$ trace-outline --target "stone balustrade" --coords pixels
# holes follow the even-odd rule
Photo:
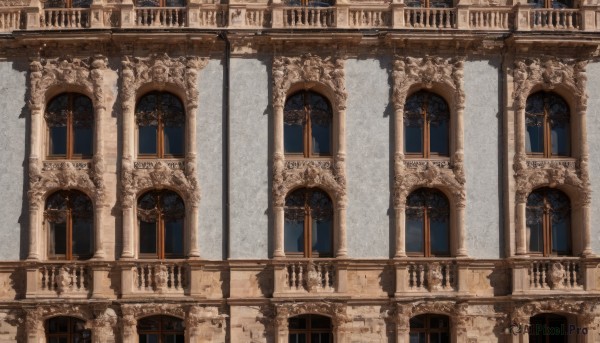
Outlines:
[[[597,263],[587,259],[571,257],[534,258],[516,260],[512,262],[513,286],[513,294],[529,294],[574,292],[592,291],[596,289],[596,277],[595,270]]]
[[[92,8],[64,8],[12,7],[0,8],[0,32],[6,33],[21,29],[30,30],[53,30],[113,27],[158,29],[173,28],[237,28],[260,29],[266,28],[321,29],[372,29],[449,30],[498,31],[600,31],[600,26],[595,18],[600,16],[600,8],[586,6],[576,9],[539,9],[526,5],[484,7],[480,5],[461,5],[455,8],[413,8],[394,3],[353,3],[327,7],[303,6],[286,6],[279,4],[238,3],[227,5],[194,3],[184,7],[136,7],[132,5],[109,5]]]
[[[275,282],[275,292],[274,296],[305,295],[309,295],[340,292],[339,291],[345,287],[339,285],[345,282],[346,269],[341,262],[334,259],[286,259],[274,262]]]
[[[414,293],[421,293],[425,294],[434,293],[445,293],[458,291],[459,286],[458,281],[460,277],[459,272],[459,265],[455,259],[429,259],[417,258],[416,261],[410,259],[407,261],[403,260],[396,265],[396,296],[409,295],[414,295]]]
[[[90,294],[92,287],[92,274],[90,266],[86,263],[78,262],[67,262],[63,263],[55,262],[45,262],[30,266],[27,270],[27,298],[54,298],[58,296],[68,298],[87,298]]]
[[[122,271],[123,296],[147,296],[147,294],[157,294],[179,296],[185,295],[188,287],[188,282],[189,276],[188,269],[184,261],[172,260],[166,260],[162,261],[141,261],[125,265]]]

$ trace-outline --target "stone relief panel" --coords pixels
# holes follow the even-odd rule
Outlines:
[[[516,185],[517,202],[526,202],[528,196],[534,188],[542,186],[558,187],[563,185],[577,190],[580,195],[580,201],[584,204],[589,204],[591,200],[591,193],[588,168],[588,156],[586,147],[585,138],[580,142],[574,142],[580,152],[576,160],[570,161],[548,160],[549,161],[528,160],[523,144],[525,137],[524,116],[527,99],[532,92],[540,88],[546,91],[552,91],[558,88],[569,91],[571,103],[576,104],[571,110],[571,117],[578,116],[580,120],[586,114],[588,97],[586,89],[587,81],[586,68],[588,61],[581,59],[564,59],[548,56],[538,58],[519,58],[515,60],[512,72],[513,80],[513,89],[512,98],[514,102],[515,115],[520,118],[514,122],[518,123],[515,129],[518,144],[514,158],[513,168]]]
[[[445,95],[451,94],[452,98],[446,99],[451,107],[451,114],[457,116],[457,120],[461,120],[464,104],[465,96],[463,84],[463,74],[464,58],[423,57],[403,57],[397,56],[394,62],[392,75],[393,79],[393,87],[392,100],[397,116],[402,116],[406,100],[411,90],[418,88],[430,89],[434,88],[443,90]],[[403,207],[409,193],[419,187],[440,187],[451,193],[458,205],[464,207],[466,199],[464,163],[464,157],[461,145],[463,133],[456,130],[450,135],[455,142],[455,150],[451,152],[451,161],[411,160],[405,160],[404,151],[395,151],[394,203],[396,208]],[[396,135],[401,134],[397,131],[403,130],[403,125],[398,125]]]
[[[30,81],[31,97],[29,104],[32,114],[32,126],[39,128],[34,122],[39,123],[47,100],[48,92],[55,88],[62,88],[73,89],[92,96],[96,118],[101,116],[101,112],[106,109],[106,95],[104,89],[104,75],[107,70],[107,58],[98,55],[87,59],[69,58],[42,59],[31,62],[30,67]],[[104,158],[101,151],[97,151],[91,163],[87,162],[65,161],[60,162],[46,161],[41,161],[37,154],[32,153],[29,162],[29,193],[30,203],[33,208],[40,206],[42,198],[50,191],[57,189],[72,188],[80,189],[88,194],[98,206],[105,203],[105,187],[103,178],[104,170]],[[32,144],[31,151],[44,151],[40,132],[32,130]]]
[[[273,75],[273,106],[276,111],[282,111],[289,91],[294,85],[299,84],[313,85],[318,84],[325,87],[332,92],[332,103],[334,107],[334,116],[338,121],[338,125],[345,125],[339,115],[346,109],[347,92],[345,86],[344,59],[338,56],[328,57],[322,57],[310,54],[293,57],[276,56],[273,61],[272,69]],[[273,197],[275,206],[284,206],[286,194],[292,189],[299,186],[310,187],[322,187],[333,195],[338,206],[345,207],[346,197],[345,154],[342,146],[333,155],[333,161],[313,161],[309,160],[297,161],[285,161],[282,148],[280,152],[276,151],[274,155],[273,180]],[[283,130],[283,125],[275,125],[277,130]],[[339,137],[333,139],[339,141]]]
[[[208,58],[195,57],[170,57],[165,54],[161,55],[155,54],[146,58],[132,57],[126,56],[122,62],[123,67],[122,75],[123,79],[123,114],[133,115],[136,98],[141,87],[148,87],[153,90],[174,90],[186,94],[183,99],[186,109],[186,128],[195,118],[195,112],[199,104],[197,84],[198,72],[208,64]],[[171,188],[179,192],[191,206],[197,207],[200,199],[200,188],[196,171],[196,158],[195,151],[186,146],[185,162],[173,161],[134,161],[132,149],[124,152],[121,177],[122,185],[122,207],[131,208],[137,195],[143,190],[151,188],[159,189],[165,187]],[[195,142],[195,137],[190,137],[189,141]]]

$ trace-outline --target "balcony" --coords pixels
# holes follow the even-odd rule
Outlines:
[[[331,259],[285,259],[273,261],[274,276],[275,284],[273,297],[306,297],[341,294],[345,290],[346,284],[347,264],[339,260]]]
[[[144,297],[155,294],[165,297],[181,297],[189,294],[188,280],[190,280],[190,269],[184,260],[163,260],[159,261],[140,261],[132,263],[126,263],[122,265],[121,270],[122,298]]]
[[[556,32],[600,31],[596,18],[600,13],[596,6],[586,6],[576,9],[539,9],[526,5],[484,7],[480,5],[460,5],[455,8],[411,8],[402,3],[388,3],[380,2],[339,4],[334,6],[292,6],[279,3],[237,3],[233,4],[191,3],[184,7],[136,7],[130,3],[117,1],[101,5],[94,5],[90,8],[45,8],[41,5],[4,7],[0,8],[0,33],[9,33],[16,30],[84,30],[90,28],[182,29],[189,28],[234,28],[257,29],[271,28],[278,29],[391,29],[433,31],[548,31]]]
[[[595,269],[598,264],[578,257],[555,257],[541,258],[531,257],[531,258],[512,261],[513,295],[532,295],[574,293],[596,290],[596,276]]]

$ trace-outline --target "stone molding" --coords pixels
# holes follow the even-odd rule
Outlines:
[[[584,301],[561,299],[542,299],[533,301],[517,303],[514,305],[509,317],[513,323],[519,323],[528,324],[531,317],[543,313],[566,313],[578,316],[578,324],[581,326],[587,326],[592,324],[600,314],[600,304],[596,301]]]
[[[351,321],[351,319],[347,314],[347,305],[342,303],[322,302],[304,302],[300,303],[289,303],[275,304],[275,320],[279,328],[288,328],[288,319],[295,316],[306,314],[315,314],[327,316],[331,319],[335,329]]]
[[[402,117],[406,100],[411,92],[420,88],[428,90],[439,88],[451,108],[451,116],[462,117],[464,108],[465,95],[463,83],[464,73],[464,57],[446,58],[437,56],[415,57],[405,57],[397,56],[394,62],[393,71],[393,86],[392,101],[397,117]],[[404,206],[407,197],[411,191],[419,187],[440,187],[452,194],[455,202],[459,207],[464,207],[466,200],[464,164],[464,156],[462,150],[462,144],[455,144],[456,148],[451,154],[451,168],[446,168],[436,161],[427,161],[417,164],[410,161],[406,165],[403,148],[395,150],[394,207],[399,208]],[[462,142],[463,132],[455,129],[450,135],[452,141]],[[397,127],[396,135],[404,135],[397,130],[403,130],[403,124]],[[447,98],[450,93],[451,99]]]

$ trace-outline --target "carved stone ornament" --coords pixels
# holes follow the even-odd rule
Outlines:
[[[548,274],[548,281],[552,289],[560,289],[564,288],[564,281],[567,271],[561,262],[556,262],[551,265],[551,268]]]
[[[196,175],[195,164],[186,162],[186,166],[185,170],[173,170],[163,161],[157,161],[152,169],[134,169],[132,161],[130,157],[124,157],[122,165],[122,206],[130,209],[133,205],[137,196],[143,191],[149,189],[159,189],[168,188],[174,190],[183,196],[186,203],[193,207],[199,206],[200,196],[200,186]]]
[[[203,334],[206,338],[208,332],[212,332],[212,337],[216,337],[225,333],[227,315],[219,313],[219,307],[212,307],[193,305],[188,308],[186,320],[186,328],[189,328],[191,336]]]
[[[78,304],[69,304],[64,302],[62,303],[56,303],[45,305],[38,304],[35,308],[25,308],[26,319],[25,323],[26,327],[26,331],[30,334],[36,332],[43,332],[44,322],[49,318],[59,316],[69,316],[78,318],[86,321],[86,327],[91,324],[94,317],[93,312],[89,306]]]
[[[443,279],[442,268],[439,263],[432,263],[427,271],[427,281],[430,292],[437,291],[442,289],[442,283]]]
[[[181,319],[185,319],[186,315],[186,309],[182,306],[177,304],[157,303],[145,303],[141,304],[129,304],[121,306],[121,310],[123,315],[122,317],[128,317],[135,322],[134,329],[138,319],[145,317],[156,315],[165,315],[170,316],[177,317]]]
[[[273,107],[283,107],[286,99],[287,93],[293,85],[299,83],[316,82],[324,85],[334,92],[334,97],[333,102],[335,105],[335,111],[345,110],[346,106],[347,92],[345,86],[344,59],[338,56],[330,57],[322,57],[311,54],[304,54],[296,57],[276,56],[273,60],[272,70],[273,74]]]
[[[305,274],[305,282],[308,292],[312,292],[316,290],[317,288],[321,283],[321,278],[319,274],[316,269],[314,262],[310,260],[307,265],[307,271]]]
[[[586,72],[587,60],[575,59],[561,59],[554,57],[544,56],[540,58],[522,58],[515,61],[513,71],[514,90],[513,95],[514,107],[518,112],[514,115],[523,116],[527,100],[533,89],[540,86],[547,91],[560,87],[568,91],[577,108],[572,109],[572,115],[583,115],[587,109],[587,93],[586,89],[587,79]],[[543,163],[528,160],[525,152],[517,152],[514,157],[513,166],[517,192],[517,202],[526,202],[528,196],[534,188],[542,186],[556,187],[560,186],[573,187],[578,193],[580,202],[585,205],[591,203],[591,189],[589,179],[588,156],[583,154],[577,162],[567,162]],[[517,134],[525,135],[524,128],[517,128]]]
[[[599,314],[595,313],[597,309],[597,301],[572,301],[564,299],[540,299],[540,300],[523,303],[515,304],[510,316],[513,323],[525,324],[528,323],[531,317],[541,313],[565,313],[578,315],[583,318],[588,317],[594,317]]]
[[[446,58],[436,56],[416,57],[403,57],[399,56],[395,59],[392,73],[393,79],[392,103],[397,113],[403,111],[405,103],[411,89],[422,87],[429,89],[436,84],[454,95],[450,103],[452,115],[462,115],[465,101],[465,93],[463,84],[464,74],[464,57]],[[464,162],[463,152],[459,149],[452,153],[452,162],[427,161],[417,162],[405,161],[404,153],[400,151],[395,152],[395,167],[394,202],[395,208],[402,208],[410,192],[419,187],[439,187],[445,189],[454,196],[457,206],[464,207],[466,200]],[[451,135],[462,135],[460,131]]]
[[[197,86],[198,72],[208,64],[208,58],[192,57],[170,57],[166,54],[155,54],[146,58],[130,57],[128,56],[122,61],[123,67],[122,75],[123,79],[123,89],[122,93],[124,107],[133,106],[136,98],[136,93],[141,86],[148,84],[152,84],[156,86],[160,89],[170,85],[185,91],[185,97],[186,111],[190,111],[195,110],[198,106],[198,90]]]
[[[419,302],[405,303],[397,303],[395,313],[398,330],[403,331],[408,331],[410,327],[410,319],[416,316],[424,314],[443,314],[452,318],[454,327],[455,325],[459,331],[466,331],[472,318],[468,315],[467,310],[468,305],[465,303],[456,303],[452,301],[417,301]]]
[[[276,322],[279,328],[287,328],[288,318],[304,314],[318,314],[327,316],[331,318],[334,327],[339,327],[351,321],[351,319],[347,313],[347,305],[342,303],[322,302],[288,303],[276,304],[275,307],[276,311],[275,318]]]

